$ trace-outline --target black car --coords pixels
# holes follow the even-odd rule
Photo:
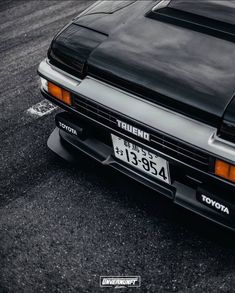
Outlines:
[[[50,46],[47,59],[41,62],[38,70],[42,83],[41,90],[44,97],[60,106],[64,111],[55,116],[56,126],[48,141],[49,148],[66,160],[77,162],[77,151],[82,151],[103,164],[110,166],[161,193],[180,205],[224,226],[235,229],[235,48],[235,2],[230,0],[217,1],[209,0],[198,1],[164,0],[162,1],[98,1],[73,20],[55,36]]]

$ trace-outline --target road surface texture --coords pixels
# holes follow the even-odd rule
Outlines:
[[[114,292],[109,288],[103,289],[99,288],[99,277],[103,275],[114,276],[133,275],[141,276],[142,282],[140,289],[120,289],[115,292],[235,292],[235,245],[234,234],[206,221],[195,215],[173,205],[170,201],[116,172],[101,166],[79,153],[80,164],[76,166],[70,165],[51,153],[46,146],[47,139],[54,127],[54,115],[58,110],[41,117],[31,114],[26,110],[43,100],[39,90],[39,79],[36,73],[39,62],[44,58],[53,35],[71,19],[89,5],[88,1],[42,1],[1,0],[0,7],[0,180],[0,292]]]

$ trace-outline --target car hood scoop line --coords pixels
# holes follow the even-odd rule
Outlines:
[[[229,1],[222,1],[222,4],[217,2],[216,7],[219,6],[224,12],[224,17],[220,17],[218,18],[215,12],[215,1],[205,1],[198,3],[194,3],[187,1],[176,0],[172,2],[168,0],[166,1],[162,1],[155,6],[146,16],[156,20],[169,23],[175,25],[180,26],[203,33],[210,35],[233,42],[235,42],[235,21],[233,17],[230,17],[230,14],[234,16],[235,12],[235,2],[228,5],[225,4]],[[205,13],[204,11],[211,7],[212,8],[209,13]]]

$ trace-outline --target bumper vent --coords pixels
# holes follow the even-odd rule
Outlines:
[[[117,127],[116,119],[119,119],[150,133],[150,142],[145,141],[143,142],[153,148],[189,165],[197,168],[204,171],[209,171],[209,155],[189,145],[161,133],[148,128],[140,124],[139,125],[134,121],[95,103],[94,103],[87,99],[75,96],[74,97],[74,104],[76,111],[84,115],[89,118],[96,120],[104,125],[116,130],[120,131],[120,128]]]

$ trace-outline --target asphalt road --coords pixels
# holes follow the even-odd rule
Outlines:
[[[48,150],[46,144],[47,139],[54,127],[54,113],[40,117],[30,116],[26,110],[43,99],[39,92],[39,79],[36,73],[39,62],[44,58],[51,39],[59,29],[88,5],[88,1],[13,1],[1,0],[0,5],[0,166],[0,292],[113,292],[113,289],[99,289],[99,275],[139,275],[142,279],[141,288],[136,292],[235,292],[235,240],[234,234],[206,221],[195,215],[175,206],[161,196],[118,173],[102,167],[84,156],[79,154],[80,162],[79,166],[73,166],[59,159]],[[132,290],[126,288],[124,292]]]

